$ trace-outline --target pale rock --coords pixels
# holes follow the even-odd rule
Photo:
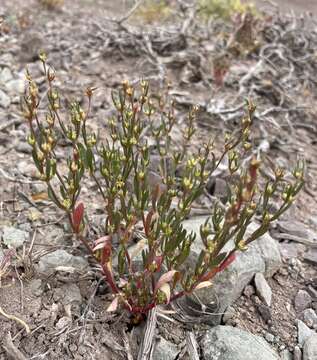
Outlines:
[[[84,258],[77,256],[73,256],[64,250],[60,249],[45,255],[40,259],[38,266],[38,272],[48,275],[54,273],[55,269],[59,267],[71,267],[78,271],[83,272],[87,270],[88,266],[87,262]]]
[[[303,315],[304,323],[305,321],[306,325],[310,327],[311,328],[317,325],[317,315],[315,311],[313,309],[309,308],[310,309],[305,309]]]
[[[176,360],[180,351],[176,345],[166,340],[162,337],[160,337],[155,345],[154,354],[153,352],[152,360]]]
[[[317,335],[315,332],[315,334],[311,336],[305,341],[303,349],[303,360],[316,360],[317,358]]]
[[[205,360],[279,360],[280,358],[277,353],[273,350],[263,338],[257,336],[235,327],[227,326],[217,326],[206,331],[201,341],[202,357]]]
[[[262,273],[257,273],[255,276],[255,280],[254,278],[256,288],[256,292],[259,297],[267,306],[271,306],[272,296],[272,291],[265,278]]]
[[[312,299],[308,292],[304,290],[299,290],[295,297],[294,302],[295,307],[296,311],[301,312],[306,309],[310,307],[312,302]]]
[[[4,226],[2,230],[2,236],[4,244],[8,247],[17,249],[23,246],[23,245],[29,238],[29,233],[19,229],[12,227]]]
[[[300,320],[297,320],[298,336],[298,343],[300,347],[302,347],[307,339],[312,336],[315,332],[305,325],[305,323]]]

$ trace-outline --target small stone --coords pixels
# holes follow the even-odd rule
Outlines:
[[[15,95],[19,95],[24,93],[25,88],[25,84],[23,80],[21,79],[15,79],[6,83],[6,88],[9,92],[10,94]]]
[[[54,301],[56,301],[61,302],[64,306],[67,305],[81,304],[82,302],[82,298],[79,287],[75,284],[65,284],[59,288],[55,289],[54,294]]]
[[[229,306],[223,316],[222,320],[224,324],[227,324],[229,320],[230,320],[234,317],[235,313],[235,309],[231,306]]]
[[[305,245],[292,242],[288,243],[284,242],[280,242],[282,243],[279,243],[279,247],[282,257],[287,260],[298,257],[299,254],[303,254],[304,253],[306,248]]]
[[[255,282],[256,292],[259,297],[267,306],[271,306],[272,296],[272,291],[265,278],[262,273],[257,273],[255,276]]]
[[[310,307],[312,302],[312,299],[308,292],[304,290],[299,290],[296,296],[294,301],[295,309],[299,312],[301,312],[306,309]]]
[[[317,265],[317,251],[316,249],[312,249],[307,252],[303,254],[303,256],[304,260],[311,263],[315,265]]]
[[[23,246],[24,242],[26,242],[29,238],[29,234],[26,232],[22,230],[16,229],[15,227],[11,227],[5,226],[2,231],[3,231],[3,235],[2,236],[4,244],[9,247],[17,249]]]
[[[296,236],[313,241],[315,240],[316,236],[316,234],[310,229],[302,223],[297,221],[291,220],[293,221],[279,221],[277,222],[277,226],[280,230],[281,232],[292,235]]]
[[[13,78],[13,76],[11,70],[10,71],[9,67],[4,67],[0,73],[0,83],[5,84]]]
[[[269,323],[271,321],[272,317],[270,308],[267,306],[262,304],[258,304],[260,305],[257,305],[257,309],[263,319],[266,323]]]
[[[291,352],[290,351],[286,349],[287,350],[283,350],[280,354],[281,360],[293,360],[293,356]]]
[[[303,314],[304,322],[305,322],[307,326],[311,327],[311,328],[315,326],[313,325],[317,325],[317,317],[316,312],[312,309],[306,309]]]
[[[32,194],[37,194],[45,192],[47,192],[47,187],[46,183],[40,182],[35,182],[33,183],[32,181],[31,188]]]
[[[41,296],[43,293],[42,283],[41,279],[32,279],[29,283],[29,287],[33,295],[37,297]]]
[[[297,320],[298,336],[298,343],[300,347],[302,347],[307,339],[314,334],[314,333],[315,332],[305,325],[305,323],[300,320]]]
[[[11,102],[11,100],[9,96],[3,91],[0,88],[0,107],[5,108],[5,109],[9,107]]]
[[[29,163],[25,161],[20,161],[17,166],[18,171],[22,174],[26,176],[33,177],[37,177],[38,173],[38,172],[35,165],[31,163]]]
[[[40,37],[38,33],[29,31],[24,33],[24,35],[21,40],[21,51],[20,56],[22,61],[31,62],[38,60],[38,56],[39,52],[43,49],[44,42],[42,37]]]
[[[56,329],[60,330],[66,327],[70,324],[72,320],[69,317],[65,316],[61,318],[60,318],[58,322],[56,324]]]
[[[255,290],[253,286],[251,285],[247,285],[244,290],[243,293],[243,294],[249,298],[254,294],[255,294]]]
[[[207,183],[206,188],[209,194],[218,198],[224,203],[227,201],[228,195],[228,189],[227,182],[221,178],[212,176]]]
[[[310,285],[309,284],[307,290],[308,292],[311,296],[313,301],[317,301],[317,290],[313,287]]]
[[[265,337],[265,338],[269,343],[273,343],[275,340],[275,339],[274,335],[270,333],[266,333],[264,337]]]
[[[17,144],[16,149],[17,151],[22,153],[31,154],[32,150],[32,147],[27,143],[23,141],[19,141]]]
[[[303,360],[316,360],[317,358],[317,334],[314,334],[305,341],[303,349]]]
[[[297,346],[294,347],[293,360],[302,360],[302,354],[301,349]]]
[[[79,271],[84,271],[87,269],[88,265],[87,261],[83,258],[78,256],[73,256],[64,250],[60,249],[45,255],[41,258],[39,262],[38,267],[39,272],[43,273],[47,275],[53,274],[56,268],[60,267],[64,267],[68,268],[71,267]]]
[[[243,330],[229,326],[216,326],[206,331],[201,341],[202,359],[207,360],[278,360],[280,359],[278,355],[262,337],[254,335]]]
[[[177,358],[180,351],[178,349],[176,345],[168,341],[161,337],[160,337],[157,343],[156,342],[154,353],[152,359],[155,360],[173,360]]]

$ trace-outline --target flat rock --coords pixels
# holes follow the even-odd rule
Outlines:
[[[259,297],[267,306],[271,306],[272,296],[272,291],[265,278],[262,273],[257,273],[254,280],[255,282],[256,292]]]
[[[303,314],[303,318],[306,325],[312,328],[313,327],[317,325],[317,316],[316,312],[312,309],[305,309]]]
[[[307,339],[313,335],[316,334],[315,332],[305,325],[305,323],[300,320],[297,320],[298,336],[298,344],[302,347]]]
[[[228,306],[232,305],[237,298],[241,295],[244,289],[252,280],[256,273],[262,273],[266,276],[271,276],[277,271],[282,264],[277,242],[267,233],[250,245],[247,251],[238,253],[235,261],[224,271],[218,274],[213,280],[213,286],[197,290],[196,293],[203,304],[209,304],[217,295],[219,306],[217,313],[224,313]],[[185,265],[188,268],[194,268],[198,256],[203,246],[200,234],[200,225],[206,221],[206,217],[194,218],[184,222],[184,227],[189,231],[196,233],[196,239],[193,244],[191,250],[191,254]],[[219,324],[221,320],[221,315],[213,315],[210,322],[215,325]],[[247,232],[252,232],[259,226],[252,222]],[[224,250],[230,250],[233,245],[233,241],[229,241]]]
[[[175,360],[177,357],[180,351],[175,344],[172,343],[168,341],[161,337],[160,337],[155,346],[155,347],[152,359],[155,360]]]
[[[314,241],[316,240],[316,234],[310,229],[302,223],[297,221],[291,220],[293,221],[279,221],[277,222],[277,226],[281,232],[296,236],[307,240]]]
[[[11,248],[15,248],[16,249],[22,247],[25,241],[26,242],[29,238],[29,233],[25,231],[12,227],[4,226],[2,230],[2,235],[3,241],[5,245]]]
[[[278,355],[268,344],[263,338],[254,335],[238,328],[227,326],[223,326],[219,325],[209,330],[207,330],[201,342],[201,347],[204,360],[277,360],[281,358]]]
[[[88,262],[84,258],[77,256],[73,256],[64,250],[60,249],[45,255],[40,259],[38,266],[38,270],[42,273],[48,275],[54,273],[55,269],[59,267],[71,267],[79,271],[85,271],[88,266]]]
[[[310,249],[310,250],[303,254],[303,256],[304,260],[311,263],[315,265],[317,265],[317,249]]]
[[[303,360],[316,360],[317,358],[317,334],[314,334],[305,341],[303,349]]]
[[[312,299],[308,292],[304,290],[299,290],[295,297],[294,302],[295,307],[296,311],[301,312],[310,307],[312,302]]]
[[[15,95],[20,95],[24,93],[25,88],[25,84],[24,80],[20,79],[13,79],[15,80],[10,80],[10,81],[6,83],[6,88],[9,92],[10,94]]]
[[[294,242],[283,242],[285,241],[281,242],[280,241],[279,246],[280,252],[283,258],[287,260],[289,259],[296,258],[300,255],[304,254],[306,249],[306,246],[302,244]]]

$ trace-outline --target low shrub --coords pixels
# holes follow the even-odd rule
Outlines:
[[[91,105],[95,88],[86,89],[87,110],[83,109],[78,101],[71,102],[67,117],[61,109],[61,96],[55,85],[55,72],[47,63],[46,56],[42,53],[41,58],[47,82],[47,104],[44,117],[40,116],[41,104],[39,90],[31,75],[27,73],[28,86],[24,101],[24,116],[30,128],[29,143],[32,147],[32,155],[41,180],[47,184],[49,198],[67,215],[72,231],[99,265],[114,297],[108,311],[116,310],[119,305],[138,317],[159,304],[166,304],[199,288],[210,286],[214,276],[225,269],[235,258],[238,251],[246,251],[249,244],[268,231],[269,225],[288,209],[304,184],[304,163],[298,161],[290,179],[279,167],[273,168],[274,175],[261,188],[259,179],[261,162],[253,155],[250,135],[255,106],[250,100],[246,102],[246,111],[237,130],[231,134],[226,135],[221,155],[216,157],[213,140],[203,144],[197,152],[191,154],[190,147],[195,135],[195,118],[199,109],[194,106],[188,113],[186,121],[179,122],[176,116],[175,105],[166,92],[161,95],[151,91],[147,80],[134,87],[125,80],[119,90],[113,92],[112,97],[116,115],[108,120],[108,139],[101,144],[96,135],[88,130],[91,119]],[[194,202],[203,194],[207,181],[226,156],[228,160],[228,169],[231,179],[228,183],[228,203],[224,206],[215,204],[208,221],[202,226],[200,232],[204,246],[193,269],[183,266],[190,254],[195,235],[184,229],[183,222],[189,215]],[[80,199],[81,187],[85,180],[85,173],[93,179],[104,201],[105,215],[104,236],[95,240],[87,238],[85,229],[90,225],[84,215],[86,205]],[[130,247],[136,238],[137,233],[141,239],[142,267],[136,266]],[[71,151],[63,168],[63,160],[57,158],[56,149],[66,141]],[[254,232],[246,236],[246,230],[257,213],[261,218],[261,223]],[[173,130],[178,122],[182,130],[182,143],[174,144],[173,139]],[[154,174],[150,166],[153,151],[159,157],[159,163]],[[224,247],[233,238],[235,246],[229,251],[223,251]]]

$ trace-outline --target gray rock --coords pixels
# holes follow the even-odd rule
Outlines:
[[[9,67],[4,67],[0,72],[0,83],[5,84],[13,78],[12,72],[11,71]]]
[[[306,309],[303,314],[303,318],[306,325],[312,328],[315,325],[317,325],[317,316],[316,312],[312,309]]]
[[[304,244],[301,244],[293,242],[288,243],[286,242],[280,242],[279,245],[280,252],[283,258],[287,260],[289,259],[296,258],[297,258],[299,254],[304,254],[306,247]]]
[[[259,297],[267,306],[271,306],[272,296],[272,291],[265,278],[262,273],[257,273],[255,276],[255,280],[254,278],[256,288],[256,292]]]
[[[303,257],[305,261],[312,263],[312,264],[317,265],[317,249],[310,249],[309,251],[303,254]]]
[[[213,196],[219,198],[224,204],[227,200],[228,196],[228,186],[226,181],[218,177],[216,177],[212,176],[207,183],[206,187],[209,193]]]
[[[38,55],[41,50],[43,50],[44,45],[44,41],[43,38],[36,32],[28,31],[24,33],[24,35],[21,40],[21,48],[20,57],[22,61],[31,62],[38,60]]]
[[[291,352],[290,351],[286,349],[287,350],[283,350],[280,354],[280,356],[281,360],[293,360],[293,356]]]
[[[235,313],[235,309],[231,306],[229,306],[224,314],[222,320],[224,324],[225,322],[225,324],[234,317]]]
[[[29,283],[29,287],[33,295],[37,297],[41,296],[43,294],[44,290],[42,287],[42,280],[40,279],[32,279]]]
[[[156,343],[152,359],[155,360],[172,360],[176,359],[180,351],[178,349],[176,345],[168,341],[161,337],[160,337],[157,343]]]
[[[256,307],[262,318],[265,322],[265,323],[269,323],[271,321],[272,317],[271,311],[270,307],[267,306],[263,304],[257,304]]]
[[[302,312],[304,310],[310,307],[312,302],[312,299],[308,292],[304,290],[299,290],[295,297],[294,302],[295,307],[296,311]]]
[[[33,194],[39,194],[37,193],[47,192],[47,187],[46,183],[42,182],[34,182],[34,183],[32,182],[31,186],[31,190]]]
[[[3,234],[2,236],[4,244],[9,247],[11,248],[15,248],[16,249],[23,246],[24,242],[26,242],[29,238],[29,234],[26,232],[22,230],[12,227],[4,226],[2,230]]]
[[[314,334],[305,341],[303,349],[303,360],[316,360],[317,358],[317,334]]]
[[[218,274],[213,280],[213,286],[208,288],[199,289],[196,292],[203,304],[207,304],[214,298],[216,293],[218,298],[219,306],[217,313],[224,313],[227,307],[231,305],[242,293],[244,289],[251,281],[256,273],[263,273],[267,276],[274,274],[282,264],[277,243],[269,234],[265,234],[250,245],[247,251],[238,253],[235,261],[224,271]],[[191,250],[191,254],[186,264],[186,268],[194,268],[197,258],[203,246],[200,235],[200,225],[205,222],[206,217],[194,218],[184,222],[184,227],[189,231],[194,231],[196,234],[196,239],[193,244]],[[221,315],[212,316],[212,322],[215,326],[221,322]],[[248,233],[252,232],[259,226],[253,222],[248,229]],[[227,251],[231,249],[234,241],[230,241],[224,250]]]
[[[201,347],[204,360],[276,360],[280,359],[276,352],[271,348],[263,338],[256,336],[238,328],[227,326],[217,326],[209,330],[207,330],[201,342]]]
[[[32,150],[32,148],[29,144],[24,141],[18,141],[16,148],[17,151],[22,153],[31,154]]]
[[[46,230],[46,234],[47,234],[43,242],[47,243],[45,244],[58,245],[62,245],[65,241],[65,232],[61,227],[51,226],[47,226]]]
[[[71,318],[67,317],[68,316],[64,316],[62,317],[58,320],[58,321],[55,326],[57,330],[60,330],[65,328],[69,325],[70,325],[72,321]]]
[[[0,88],[0,107],[4,108],[8,108],[10,106],[11,100],[9,96],[3,91]]]
[[[84,271],[87,269],[88,265],[87,261],[83,258],[78,256],[74,256],[63,250],[60,249],[45,255],[41,258],[39,262],[38,267],[39,272],[44,274],[49,275],[53,273],[57,267],[72,267],[79,271]]]
[[[26,161],[19,161],[17,167],[18,171],[22,174],[29,177],[36,177],[38,173],[38,172],[35,165]]]
[[[294,347],[293,360],[302,360],[302,353],[300,348],[298,347],[300,346],[296,346]]]
[[[312,241],[316,240],[316,234],[302,223],[297,221],[291,220],[293,221],[278,221],[277,226],[281,231],[281,232],[289,234],[303,238]]]
[[[253,286],[250,284],[246,286],[243,292],[243,294],[249,298],[253,295],[255,294],[255,290]]]
[[[306,340],[314,334],[315,334],[315,332],[306,326],[305,323],[300,320],[297,320],[298,336],[298,343],[300,347],[304,347],[303,346]]]
[[[15,95],[20,95],[24,93],[25,88],[25,84],[24,80],[20,79],[13,79],[15,80],[10,80],[10,81],[6,83],[6,88],[9,92],[10,94]]]
[[[265,337],[266,340],[270,343],[274,343],[275,339],[275,336],[274,335],[270,333],[266,333],[264,337]]]
[[[79,287],[75,284],[64,284],[64,285],[56,289],[55,288],[53,299],[54,297],[54,301],[59,302],[61,302],[64,306],[66,305],[73,304],[71,305],[77,304],[81,304],[82,302],[82,298]]]

